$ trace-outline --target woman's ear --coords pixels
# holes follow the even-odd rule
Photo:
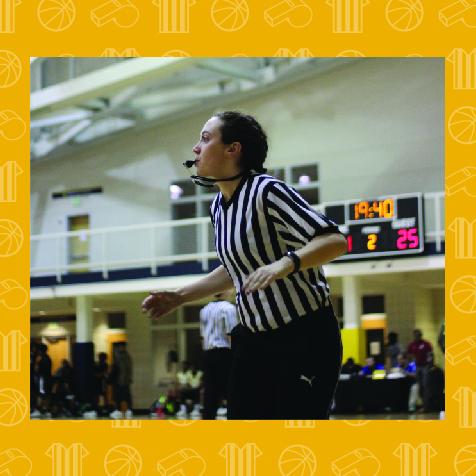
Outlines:
[[[241,143],[239,142],[233,142],[229,145],[228,150],[230,153],[239,154],[241,151]]]

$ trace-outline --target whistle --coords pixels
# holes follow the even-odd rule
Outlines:
[[[464,16],[471,8],[476,6],[476,0],[459,0],[455,2],[440,10],[439,14],[439,18],[442,23],[447,27],[449,27],[461,20],[464,20]]]

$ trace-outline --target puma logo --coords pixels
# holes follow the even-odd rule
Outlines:
[[[305,375],[301,374],[300,377],[300,379],[305,381],[309,383],[309,384],[312,388],[312,382],[315,378],[315,376],[313,376],[310,378],[306,377]]]

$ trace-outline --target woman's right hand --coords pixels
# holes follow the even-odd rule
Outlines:
[[[160,291],[156,292],[151,292],[144,300],[141,307],[143,313],[147,313],[151,318],[156,319],[173,311],[183,303],[183,299],[177,291]]]

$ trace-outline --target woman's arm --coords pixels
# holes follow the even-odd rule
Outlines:
[[[191,284],[177,290],[177,291],[184,303],[195,301],[233,288],[233,282],[223,265],[222,264],[203,278]]]
[[[173,291],[166,291],[150,292],[149,296],[145,298],[142,304],[142,311],[149,314],[151,318],[158,318],[171,312],[178,307],[186,303],[201,299],[206,297],[229,289],[233,287],[233,282],[224,267],[221,265],[203,278],[198,280],[193,283]]]
[[[301,263],[300,269],[303,270],[320,266],[327,263],[344,254],[347,250],[347,242],[344,236],[338,233],[329,233],[321,235],[315,237],[304,246],[295,252],[300,259]],[[276,280],[287,276],[293,269],[294,265],[291,258],[285,256],[270,265],[261,267],[250,274],[244,283],[242,291],[248,293],[265,288]]]

